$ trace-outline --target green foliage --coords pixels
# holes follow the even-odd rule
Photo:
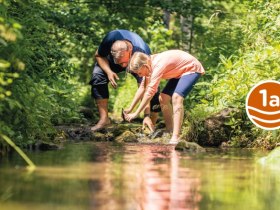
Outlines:
[[[262,80],[271,79],[276,80],[280,78],[280,70],[279,72],[280,65],[279,58],[280,54],[279,39],[279,29],[277,32],[275,29],[279,23],[275,22],[271,22],[267,23],[267,16],[277,18],[278,14],[273,10],[277,7],[280,8],[279,3],[275,4],[270,4],[262,3],[265,5],[265,9],[257,10],[254,7],[248,10],[248,14],[247,23],[242,28],[243,34],[245,34],[244,39],[245,41],[242,48],[234,55],[227,58],[223,56],[220,56],[221,62],[221,66],[217,69],[220,73],[216,76],[220,78],[216,83],[217,84],[213,90],[213,105],[226,106],[244,107],[246,96],[252,86]],[[260,1],[253,2],[260,7]],[[258,17],[257,19],[253,19],[252,17]]]
[[[58,26],[47,22],[44,14],[52,12],[52,8],[45,5],[41,5],[35,2],[23,1],[13,3],[7,8],[6,13],[8,18],[13,17],[15,21],[20,21],[22,26],[21,32],[23,38],[12,45],[6,46],[3,50],[2,56],[13,61],[5,70],[13,73],[21,67],[25,67],[25,71],[21,72],[20,77],[9,86],[10,97],[3,100],[1,104],[1,123],[5,126],[1,126],[2,132],[10,136],[15,139],[17,144],[24,145],[32,143],[36,140],[51,139],[54,137],[56,132],[53,126],[61,123],[80,122],[81,118],[78,113],[78,107],[81,102],[80,98],[84,91],[79,92],[80,85],[76,83],[78,76],[74,75],[77,69],[73,64],[69,62],[70,58],[60,48],[60,44],[57,44],[57,40],[58,34],[54,33],[60,30]],[[20,59],[25,63],[19,62]]]
[[[272,79],[273,80],[279,80],[280,76],[280,64],[279,59],[280,55],[279,40],[279,16],[278,12],[280,8],[280,4],[276,1],[268,1],[257,1],[249,2],[245,1],[240,7],[242,13],[237,21],[234,16],[228,17],[223,17],[230,25],[223,24],[224,31],[229,29],[234,31],[229,38],[234,41],[227,44],[221,42],[220,47],[228,47],[228,52],[218,51],[220,63],[216,68],[206,69],[207,72],[206,77],[213,79],[210,83],[205,83],[206,91],[200,91],[199,95],[204,92],[204,98],[208,100],[200,101],[205,105],[208,101],[209,106],[215,107],[218,110],[228,107],[235,107],[244,110],[246,97],[252,86],[262,80]],[[228,122],[234,131],[232,135],[234,144],[240,146],[243,140],[248,145],[248,136],[255,138],[260,137],[263,139],[278,139],[274,137],[268,131],[264,134],[260,134],[258,129],[253,129],[254,127],[248,118],[243,117],[241,118],[233,118]],[[213,22],[214,17],[211,19],[214,25],[211,33],[215,33],[219,32],[219,26]],[[217,41],[224,40],[217,37],[213,37],[205,40],[215,39]],[[246,130],[252,130],[248,133],[247,137],[243,135]],[[242,128],[241,124],[245,125],[246,129]],[[238,33],[242,44],[238,39]],[[232,17],[234,21],[229,21]],[[216,48],[213,52],[217,52]],[[207,62],[212,66],[211,62]],[[208,46],[210,45],[205,41]],[[246,10],[244,6],[247,6]],[[216,31],[217,26],[218,30]]]
[[[175,40],[172,39],[173,31],[165,28],[162,22],[157,21],[153,23],[147,28],[139,28],[139,33],[145,40],[149,40],[147,42],[153,54],[156,53],[157,53],[170,49],[174,48],[176,45],[176,44]]]
[[[215,2],[211,2],[205,3],[207,7],[204,12],[200,16],[196,17],[195,22],[194,29],[195,31],[194,36],[194,40],[193,53],[198,54],[198,57],[202,60],[204,65],[209,68],[210,66],[215,72],[215,68],[219,62],[221,55],[228,57],[234,53],[236,53],[240,47],[243,41],[242,24],[244,24],[246,20],[244,17],[246,14],[246,5],[242,1],[236,0]]]
[[[109,99],[112,100],[114,102],[113,107],[113,112],[119,115],[120,117],[121,109],[122,108],[128,108],[134,97],[135,92],[136,94],[137,88],[137,83],[135,79],[132,75],[128,74],[126,77],[122,77],[125,83],[125,85],[121,85],[118,89],[117,94],[111,98]],[[115,91],[111,89],[112,90],[111,92]]]
[[[7,109],[5,103],[10,100],[10,96],[12,95],[11,86],[15,79],[19,77],[19,72],[24,70],[25,66],[23,62],[17,57],[14,48],[14,44],[18,39],[22,37],[20,30],[21,30],[21,25],[12,19],[6,17],[5,12],[6,14],[6,8],[9,2],[5,1],[1,1],[0,4],[0,64],[0,135],[5,136],[4,134],[10,135],[14,134],[14,128],[8,123],[4,119],[3,114]],[[1,137],[0,141],[3,139]]]
[[[244,110],[245,99],[248,92],[253,85],[261,80],[268,79],[280,80],[280,49],[279,44],[280,34],[279,3],[275,0],[270,1],[260,0],[251,1],[247,0],[213,1],[202,0],[194,1],[145,0],[135,1],[129,0],[124,3],[119,1],[107,1],[23,0],[12,1],[8,0],[1,0],[0,6],[0,133],[15,139],[17,144],[26,145],[40,139],[52,139],[55,135],[54,125],[77,122],[84,120],[78,113],[79,106],[91,103],[89,99],[89,82],[94,61],[93,55],[105,34],[114,29],[127,29],[138,33],[149,45],[154,53],[183,46],[183,37],[180,20],[181,16],[194,18],[192,25],[192,52],[202,63],[206,70],[206,74],[201,78],[185,101],[186,110],[191,110],[191,121],[205,117],[226,107],[236,107]],[[129,75],[126,80],[122,79],[117,90],[110,89],[110,111],[119,113],[122,107],[127,107],[133,97],[137,87],[134,79]],[[240,124],[245,123],[248,129],[250,123],[247,118],[233,117],[228,123],[234,129],[233,137],[238,136],[243,128]],[[278,136],[260,132],[253,129],[254,136],[269,137],[270,141],[277,140]],[[170,29],[166,28],[162,17],[165,12],[170,12],[171,16]]]
[[[0,100],[2,100],[11,95],[11,91],[9,90],[9,86],[12,84],[14,79],[20,77],[16,70],[23,70],[25,66],[24,65],[15,55],[15,52],[13,48],[13,44],[17,39],[21,37],[20,28],[21,30],[21,25],[11,19],[8,19],[3,16],[0,16],[0,55],[1,53],[0,62]]]

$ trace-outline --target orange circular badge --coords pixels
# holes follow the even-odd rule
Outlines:
[[[246,103],[246,111],[249,118],[255,125],[263,129],[268,130],[272,130],[280,128],[280,82],[272,80],[267,80],[259,83],[253,87],[250,91],[247,96]]]

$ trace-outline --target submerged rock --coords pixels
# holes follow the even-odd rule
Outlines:
[[[180,141],[175,147],[176,150],[186,151],[197,152],[204,152],[206,151],[205,148],[201,147],[201,146],[194,142]]]
[[[280,147],[278,147],[276,148],[269,153],[266,157],[263,157],[258,160],[258,163],[264,166],[275,169],[280,170]]]
[[[156,142],[158,143],[167,144],[168,144],[171,138],[171,133],[167,132],[162,132],[162,135],[158,136],[152,140]]]
[[[158,129],[153,132],[147,133],[137,133],[139,142],[144,143],[155,143],[164,144],[168,144],[169,140],[171,139],[171,135],[170,133],[165,131],[165,129]]]
[[[62,146],[57,144],[51,143],[49,142],[39,141],[36,143],[35,144],[32,149],[44,151],[53,150],[57,150],[62,148]]]

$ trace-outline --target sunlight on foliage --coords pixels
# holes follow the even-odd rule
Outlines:
[[[125,85],[122,85],[118,88],[116,96],[111,99],[114,101],[113,112],[120,115],[122,107],[124,109],[129,107],[135,94],[137,90],[137,83],[135,78],[130,74],[128,74],[126,78],[124,77],[122,77],[123,82],[125,82]],[[116,90],[111,89],[111,93],[112,92]]]
[[[206,74],[200,79],[184,102],[187,112],[186,116],[190,115],[191,122],[186,121],[183,128],[187,131],[189,123],[195,124],[196,119],[200,120],[229,107],[234,107],[244,112],[245,100],[246,96],[251,87],[259,81],[269,79],[280,80],[280,29],[280,4],[277,0],[267,1],[262,0],[196,1],[129,1],[125,3],[117,1],[108,2],[84,1],[29,0],[21,1],[0,0],[0,133],[5,135],[14,140],[17,145],[24,146],[32,144],[40,140],[54,141],[56,133],[55,126],[65,124],[86,122],[84,118],[79,111],[80,106],[87,106],[96,112],[96,107],[90,99],[90,86],[88,85],[95,60],[93,56],[105,34],[114,29],[127,29],[138,33],[149,45],[154,54],[169,49],[182,48],[185,35],[182,31],[180,17],[193,17],[193,22],[188,22],[187,26],[191,29],[191,38],[190,42],[193,55],[203,64]],[[121,108],[129,105],[137,89],[135,80],[129,75],[126,80],[122,79],[118,82],[119,89],[110,89],[110,112],[119,113]],[[263,132],[254,128],[246,118],[233,117],[229,122],[232,129],[232,138],[238,139],[240,133],[244,134],[244,138],[261,138],[271,142],[277,142],[280,136],[271,132]],[[163,19],[166,14],[170,15],[169,29]],[[246,124],[247,133],[242,131],[241,123]]]

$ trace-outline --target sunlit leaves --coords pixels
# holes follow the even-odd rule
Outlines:
[[[129,29],[139,34],[150,46],[154,53],[169,49],[180,48],[182,41],[182,35],[180,25],[180,15],[187,16],[190,12],[195,16],[193,28],[192,52],[202,63],[206,70],[206,74],[201,78],[185,101],[187,107],[196,110],[200,113],[216,111],[227,106],[243,107],[246,94],[254,83],[263,79],[280,79],[279,63],[280,51],[279,43],[280,39],[280,27],[279,5],[278,1],[248,0],[213,1],[201,0],[193,1],[167,0],[161,1],[155,0],[125,1],[93,1],[21,0],[5,5],[0,18],[0,97],[5,100],[0,105],[1,120],[5,120],[6,124],[0,121],[0,127],[11,132],[11,127],[17,128],[14,135],[23,141],[27,136],[31,139],[46,138],[51,133],[53,124],[66,123],[78,118],[77,109],[85,95],[90,95],[87,83],[90,79],[92,67],[94,62],[93,55],[102,39],[106,33],[117,28]],[[125,104],[129,104],[128,97],[122,96],[133,96],[134,90],[130,86],[135,83],[133,79],[123,83],[123,87],[111,94],[111,98],[119,101],[110,100],[112,106],[117,111]],[[166,29],[162,19],[163,11],[167,11],[172,13],[170,28]],[[233,125],[240,121],[236,118]]]
[[[141,27],[138,29],[140,34],[142,34],[143,39],[147,40],[147,42],[153,53],[157,53],[170,49],[175,48],[176,44],[175,40],[172,39],[173,31],[165,28],[162,23],[156,21],[147,28],[141,28]]]
[[[0,72],[0,100],[2,100],[12,95],[12,93],[9,89],[9,85],[11,85],[14,79],[19,77],[19,74],[11,71],[11,68],[14,68],[16,70],[23,70],[25,66],[23,62],[22,62],[18,59],[14,58],[12,50],[8,56],[6,53],[7,49],[11,43],[15,42],[17,39],[21,37],[21,34],[19,30],[21,29],[21,25],[17,23],[10,19],[5,19],[4,17],[0,17]],[[0,4],[2,3],[1,1]]]
[[[4,70],[10,67],[11,64],[7,61],[2,59],[0,59],[0,69],[3,70]]]

